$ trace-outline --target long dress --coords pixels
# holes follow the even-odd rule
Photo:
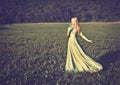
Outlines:
[[[94,73],[92,72],[97,72],[103,69],[102,65],[99,63],[95,61],[89,56],[86,54],[79,44],[77,40],[77,33],[76,29],[72,26],[70,27],[68,27],[68,31],[67,34],[71,33],[70,34],[70,36],[68,42],[67,56],[65,70],[68,72],[85,72],[83,71]],[[83,35],[82,31],[80,35],[83,39],[87,40],[85,39],[88,39]]]

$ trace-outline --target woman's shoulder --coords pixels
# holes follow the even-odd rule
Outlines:
[[[71,30],[74,28],[72,26],[68,26],[68,29]]]

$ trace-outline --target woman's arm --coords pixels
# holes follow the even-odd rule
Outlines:
[[[71,29],[72,31],[71,27],[68,27],[67,36],[70,37]]]
[[[90,43],[94,42],[93,41],[88,39],[82,32],[80,32],[80,36],[85,40]]]

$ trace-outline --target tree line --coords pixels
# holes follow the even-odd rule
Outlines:
[[[18,23],[35,22],[69,22],[71,17],[75,17],[74,16],[78,17],[79,21],[83,22],[100,21],[119,21],[120,19],[120,5],[119,0],[2,0],[4,1],[0,1],[0,22],[1,24],[8,23]]]

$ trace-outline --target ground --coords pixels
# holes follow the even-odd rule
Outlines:
[[[83,32],[88,38],[93,40],[93,44],[90,44],[85,41],[79,36],[78,37],[79,41],[85,50],[91,55],[93,59],[102,64],[104,68],[102,71],[95,73],[89,73],[85,72],[81,73],[71,73],[65,72],[65,66],[67,50],[67,43],[68,39],[66,35],[67,29],[69,25],[69,23],[32,23],[12,24],[0,25],[0,85],[119,85],[120,81],[120,49],[120,37],[119,39],[120,31],[120,23],[114,22],[92,22],[90,23],[79,23],[81,24],[81,28]]]

